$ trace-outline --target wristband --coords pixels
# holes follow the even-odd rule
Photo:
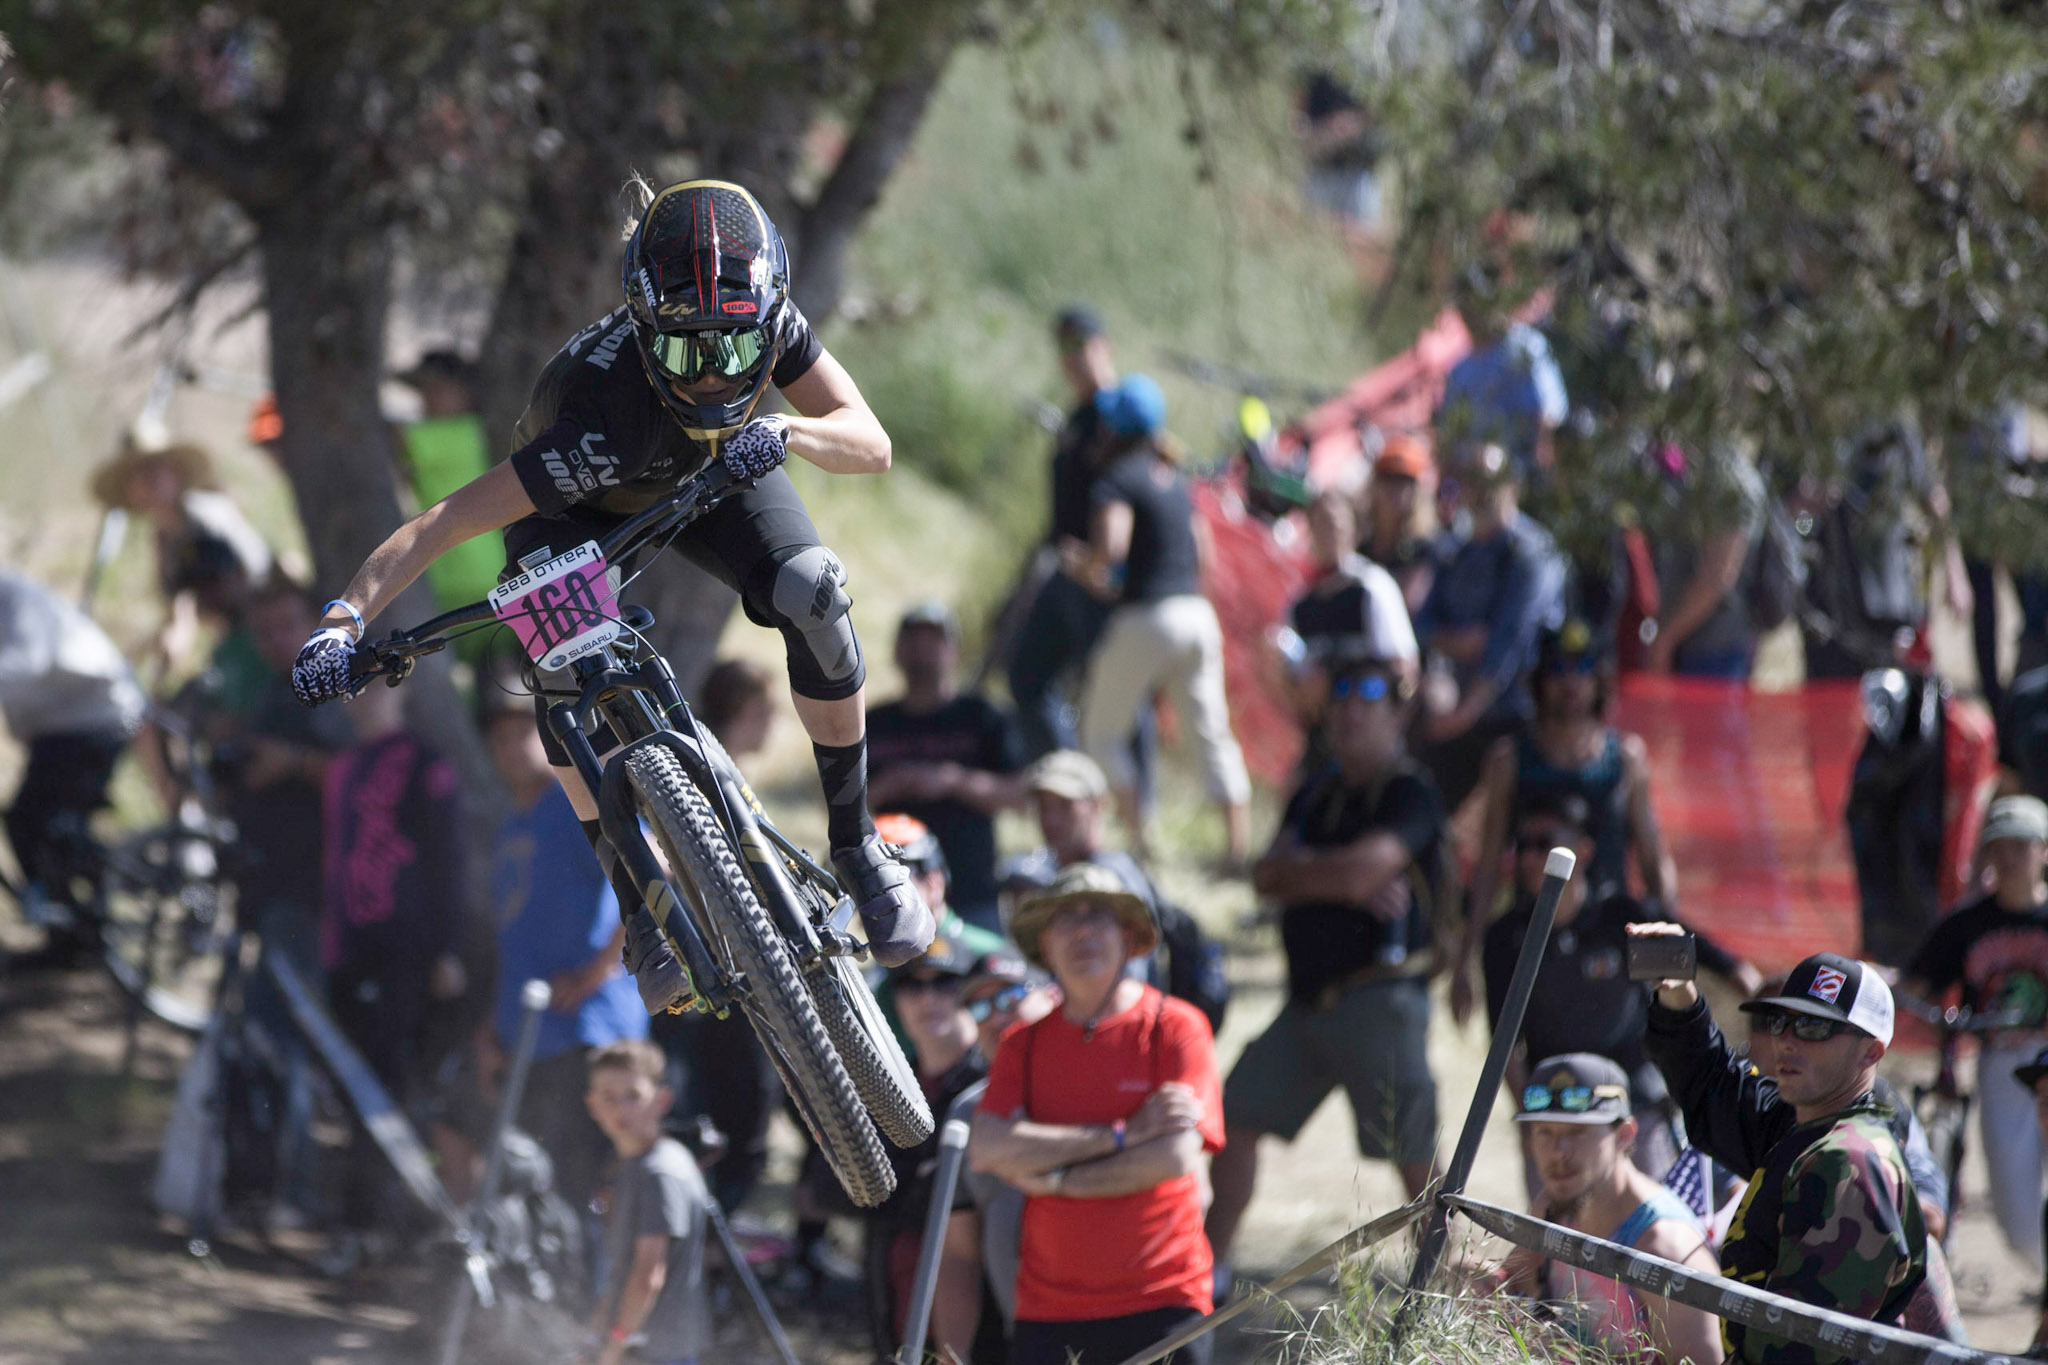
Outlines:
[[[322,611],[323,616],[338,606],[353,620],[356,632],[356,641],[359,642],[366,634],[366,622],[359,610],[353,605],[342,599],[334,599],[325,604]]]
[[[1057,1195],[1061,1192],[1068,1167],[1062,1166],[1055,1168],[1047,1173],[1046,1177],[1051,1193]]]
[[[623,1345],[629,1338],[630,1334],[623,1326],[615,1324],[609,1330],[609,1339],[612,1343]]]
[[[1111,1130],[1114,1141],[1114,1152],[1119,1153],[1125,1150],[1126,1142],[1126,1120],[1118,1119],[1111,1126]]]

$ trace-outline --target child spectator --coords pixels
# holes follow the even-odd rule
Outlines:
[[[589,1113],[610,1141],[618,1158],[603,1202],[605,1280],[591,1324],[601,1344],[593,1365],[620,1365],[629,1358],[661,1365],[697,1365],[711,1345],[710,1307],[705,1282],[705,1254],[711,1201],[697,1164],[686,1148],[661,1130],[675,1096],[664,1080],[666,1062],[660,1050],[644,1040],[621,1040],[598,1050],[590,1060],[586,1103]]]
[[[608,1156],[605,1138],[575,1101],[585,1086],[588,1054],[615,1041],[647,1037],[648,1019],[631,978],[622,973],[623,926],[612,887],[595,861],[579,855],[588,846],[566,795],[555,778],[524,698],[486,691],[508,703],[485,718],[485,736],[493,761],[511,796],[511,811],[496,832],[492,850],[492,902],[497,917],[498,965],[494,1042],[507,1051],[516,1046],[521,1021],[520,986],[530,979],[546,980],[552,988],[551,1006],[543,1016],[518,1122],[541,1143],[553,1162],[557,1187],[574,1207],[587,1205]]]
[[[402,1108],[425,1097],[448,1049],[448,1009],[469,985],[461,954],[465,936],[459,794],[454,766],[405,729],[398,692],[376,685],[351,706],[358,743],[333,761],[327,773],[321,958],[335,1022]],[[328,1262],[332,1270],[352,1269],[383,1210],[387,1180],[383,1157],[359,1134],[351,1153],[344,1203],[345,1231]]]
[[[731,756],[739,758],[760,752],[767,745],[775,713],[769,673],[759,665],[740,658],[717,661],[704,679],[697,714]]]

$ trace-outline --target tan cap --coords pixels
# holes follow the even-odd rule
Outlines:
[[[1076,750],[1058,750],[1045,755],[1032,766],[1027,777],[1027,788],[1033,792],[1043,791],[1072,800],[1095,800],[1108,796],[1109,784],[1105,773],[1092,758]]]

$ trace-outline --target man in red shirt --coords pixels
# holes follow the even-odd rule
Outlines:
[[[1122,974],[1126,961],[1153,951],[1158,936],[1149,906],[1108,869],[1081,862],[1064,870],[1046,892],[1023,903],[1011,918],[1010,933],[1026,958],[1052,972],[1062,991],[1061,1007],[1035,1023],[1015,1025],[1003,1036],[974,1125],[969,1153],[974,1169],[995,1174],[1025,1192],[1012,1365],[1113,1365],[1211,1309],[1211,1255],[1202,1227],[1207,1191],[1206,1153],[1221,1149],[1224,1135],[1213,1035],[1199,1010]],[[1205,1337],[1170,1358],[1179,1365],[1207,1365],[1211,1340]]]

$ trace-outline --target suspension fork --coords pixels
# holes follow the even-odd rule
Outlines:
[[[621,764],[601,764],[576,715],[577,708],[559,702],[547,710],[546,721],[598,803],[600,828],[645,906],[680,953],[695,990],[713,1012],[724,1015],[738,997],[734,981],[709,948],[690,916],[682,911],[677,894],[642,834],[637,810]],[[677,868],[674,875],[687,880],[688,869]],[[629,907],[621,906],[622,922],[630,913]]]

